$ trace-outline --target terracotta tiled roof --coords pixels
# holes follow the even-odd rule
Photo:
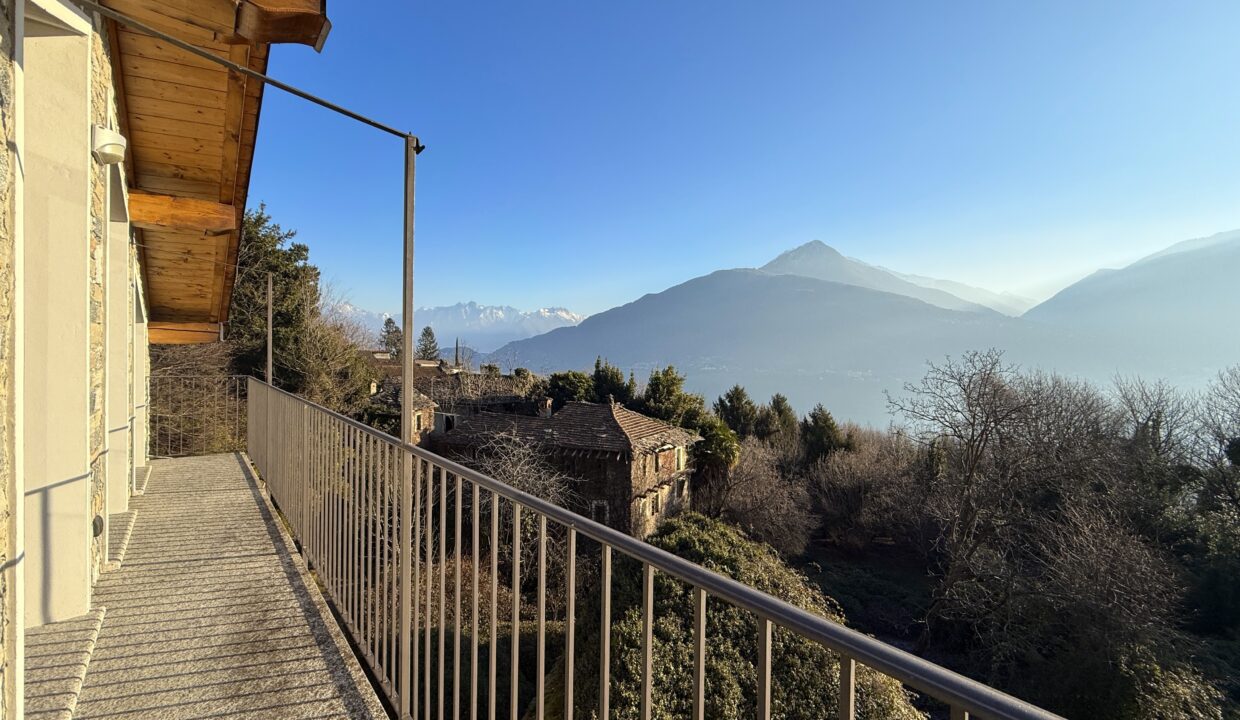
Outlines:
[[[688,446],[700,439],[696,434],[627,409],[620,405],[571,402],[550,418],[484,413],[459,420],[455,429],[446,434],[445,440],[450,443],[471,444],[497,432],[514,432],[524,440],[554,447],[611,452],[647,452],[666,445]]]

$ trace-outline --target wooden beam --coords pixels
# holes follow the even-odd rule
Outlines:
[[[150,193],[132,189],[129,199],[130,224],[140,229],[179,232],[192,232],[212,235],[228,233],[236,229],[237,220],[236,209],[230,205],[198,199]]]
[[[240,0],[237,13],[236,36],[252,43],[294,43],[310,45],[320,52],[332,27],[326,16],[325,0]]]
[[[164,322],[150,322],[148,326],[149,343],[154,344],[200,344],[219,341],[220,323],[186,323]]]

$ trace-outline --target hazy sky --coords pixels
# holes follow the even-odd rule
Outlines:
[[[1240,226],[1240,2],[816,2],[646,0],[606,3],[577,0],[516,2],[372,0],[328,4],[334,27],[323,54],[288,46],[274,49],[271,74],[420,135],[428,148],[418,161],[416,298],[419,306],[468,300],[530,308],[559,305],[591,314],[719,268],[760,265],[783,250],[815,238],[877,265],[1022,292],[1045,282],[1134,259],[1176,241]],[[269,88],[264,105],[250,198],[298,233],[327,277],[356,304],[378,311],[400,307],[401,143]]]

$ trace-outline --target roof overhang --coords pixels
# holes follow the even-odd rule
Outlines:
[[[138,241],[150,312],[151,342],[209,342],[219,339],[219,326],[227,320],[263,93],[263,83],[161,40],[109,19],[108,32],[122,133],[128,138],[126,170],[130,194],[130,216]],[[301,43],[320,49],[331,27],[325,15],[325,0],[101,0],[102,4],[144,25],[260,73],[266,72],[270,43]]]

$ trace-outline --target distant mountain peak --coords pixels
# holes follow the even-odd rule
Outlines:
[[[833,247],[818,239],[814,239],[782,253],[767,266],[790,260],[802,260],[808,258],[813,258],[823,261],[838,260],[843,262],[849,259]]]
[[[783,253],[759,269],[765,272],[777,275],[796,275],[861,287],[909,297],[946,309],[973,312],[993,312],[990,308],[961,298],[945,290],[923,286],[900,277],[887,270],[846,256],[820,240],[813,240]]]
[[[443,343],[458,338],[480,352],[488,352],[508,342],[529,337],[562,327],[579,324],[586,317],[562,307],[546,307],[526,312],[508,305],[486,305],[470,300],[446,306],[416,308],[413,324],[419,332],[424,325],[432,327]],[[401,315],[368,311],[346,302],[335,305],[334,312],[357,323],[370,332],[377,335],[386,319],[391,317],[399,322]]]

